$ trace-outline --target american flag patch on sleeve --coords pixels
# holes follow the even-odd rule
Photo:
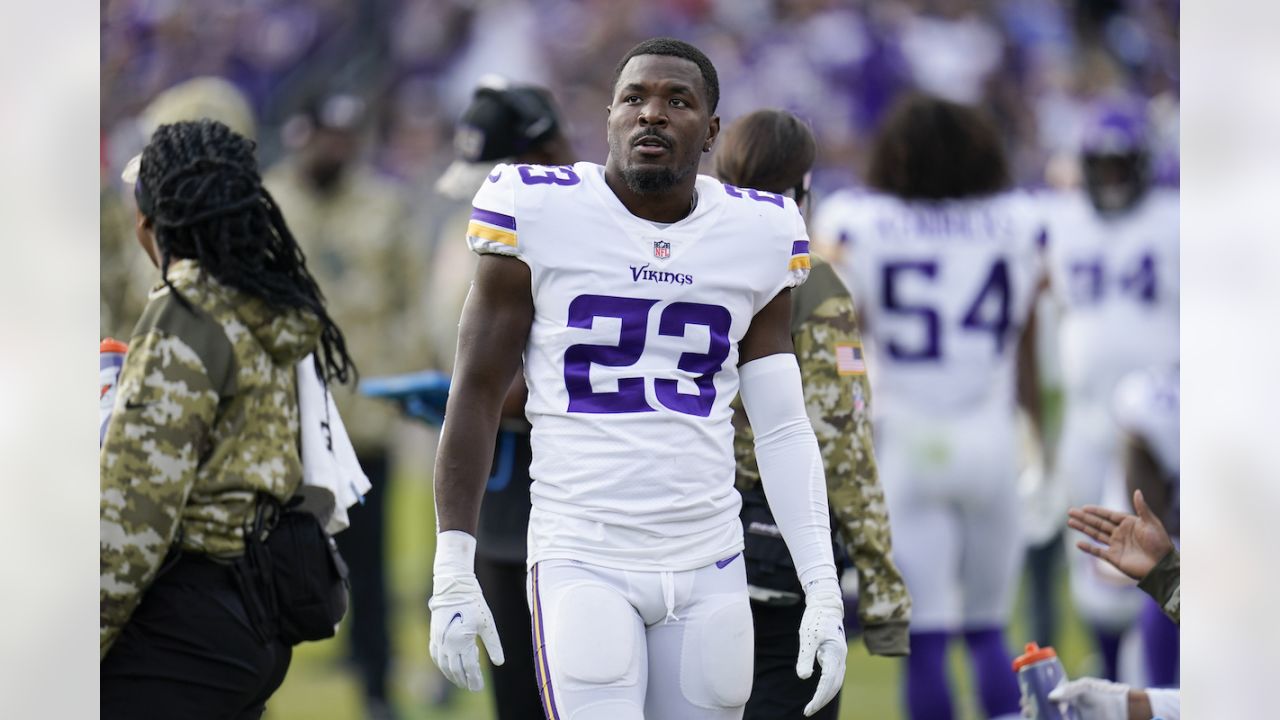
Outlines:
[[[863,354],[863,349],[860,344],[842,343],[837,343],[835,349],[837,373],[841,376],[856,375],[862,375],[866,373],[866,367]]]

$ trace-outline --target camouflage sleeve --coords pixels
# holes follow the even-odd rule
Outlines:
[[[116,405],[100,455],[100,653],[104,656],[153,579],[175,535],[181,511],[193,486],[200,448],[217,411],[218,395],[196,350],[176,336],[155,328],[134,337],[121,373]]]
[[[1166,615],[1176,624],[1180,624],[1180,555],[1176,549],[1170,551],[1139,583],[1139,588],[1148,594],[1159,604]]]
[[[827,480],[829,500],[860,583],[859,616],[865,630],[864,641],[870,653],[881,655],[907,655],[907,631],[912,604],[904,582],[892,558],[888,512],[879,480],[872,440],[870,413],[870,390],[862,357],[862,346],[852,299],[841,282],[836,290],[800,318],[793,327],[793,339],[804,382],[805,402],[822,451]]]

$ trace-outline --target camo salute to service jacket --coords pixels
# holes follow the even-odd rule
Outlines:
[[[162,284],[154,291],[134,332],[119,381],[118,397],[100,455],[101,508],[100,523],[100,652],[104,657],[155,576],[176,537],[185,551],[230,558],[243,553],[243,527],[252,519],[259,490],[284,500],[293,494],[302,479],[295,364],[315,348],[321,327],[314,314],[272,308],[201,273],[195,261],[181,260],[170,266],[168,277],[190,308]]]
[[[905,655],[908,650],[908,626],[912,604],[904,581],[891,556],[891,539],[888,513],[879,479],[872,442],[869,387],[853,302],[847,289],[826,262],[812,255],[814,263],[807,282],[793,291],[792,337],[803,380],[806,407],[821,449],[827,481],[829,501],[857,575],[859,586],[859,615],[868,652],[880,655]],[[745,491],[760,482],[754,451],[754,435],[740,412],[735,418],[735,455],[737,459],[737,486]]]

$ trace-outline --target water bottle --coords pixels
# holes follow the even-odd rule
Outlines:
[[[1067,706],[1064,710],[1060,710],[1058,705],[1048,699],[1049,693],[1066,678],[1064,669],[1052,647],[1039,647],[1037,643],[1026,643],[1024,654],[1016,658],[1012,663],[1025,702],[1029,704],[1034,720],[1080,720],[1079,715],[1074,708]]]
[[[127,345],[108,336],[100,342],[100,448],[105,439],[105,435],[115,402],[118,380],[127,350]]]

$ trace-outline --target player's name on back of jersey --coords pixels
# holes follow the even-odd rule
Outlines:
[[[1006,235],[1014,230],[1013,224],[1005,213],[993,212],[989,209],[976,209],[970,205],[958,205],[954,207],[912,207],[910,212],[887,214],[877,219],[877,230],[887,237],[898,236],[938,236],[950,240],[965,236],[980,239]]]
[[[648,269],[649,263],[638,267],[629,265],[633,282],[648,282],[685,285],[692,285],[694,281],[693,275]]]

